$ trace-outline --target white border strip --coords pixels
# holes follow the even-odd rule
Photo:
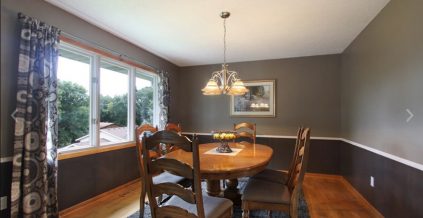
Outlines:
[[[13,157],[11,156],[7,157],[1,157],[0,159],[0,163],[2,163],[11,162],[13,159]]]
[[[330,137],[311,137],[311,139],[318,140],[337,140],[345,142],[355,146],[366,150],[382,156],[387,158],[401,163],[406,165],[417,169],[423,171],[423,164],[421,164],[402,158],[398,156],[387,153],[359,143],[343,138],[331,137]],[[257,135],[257,137],[274,138],[279,138],[294,139],[297,137],[295,136],[271,135]],[[191,134],[204,135],[210,135],[210,133],[199,133],[187,132],[183,132],[183,134],[188,134],[193,135]]]
[[[401,163],[419,170],[423,172],[423,164],[420,164],[388,153],[378,150],[362,144],[343,138],[329,137],[311,137],[311,139],[320,140],[337,140],[345,142],[355,146],[366,150],[382,156]],[[278,138],[295,139],[296,137],[297,136],[292,136],[272,135],[257,135],[257,137],[274,138]],[[0,159],[0,163],[2,163],[9,162],[13,160],[12,156],[8,157],[1,157]],[[187,132],[183,132],[183,134],[187,134],[191,135],[195,134],[200,135],[210,135],[210,133],[199,133]]]
[[[256,137],[271,138],[279,138],[292,139],[296,139],[297,136],[293,136],[279,135],[256,135]],[[331,137],[311,137],[311,139],[320,140],[342,140],[341,138]],[[193,135],[193,134],[200,135],[211,135],[211,133],[202,133],[186,132],[182,132],[182,134]]]
[[[399,157],[395,155],[390,154],[383,151],[378,150],[362,144],[352,141],[347,139],[341,138],[342,141],[353,145],[374,153],[385,157],[390,159],[404,164],[417,169],[423,171],[423,165],[406,159]]]

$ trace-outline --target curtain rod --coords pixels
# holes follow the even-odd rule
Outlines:
[[[159,70],[150,65],[131,57],[127,55],[105,47],[95,42],[81,38],[72,34],[62,31],[61,30],[61,35],[62,35],[73,40],[86,44],[89,46],[93,46],[95,48],[108,52],[112,54],[136,63],[149,68],[154,71],[158,71]]]

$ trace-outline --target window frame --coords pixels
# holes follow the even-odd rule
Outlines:
[[[104,51],[82,44],[69,38],[61,37],[61,41],[59,45],[59,50],[61,49],[65,50],[86,56],[90,58],[90,70],[89,105],[89,127],[90,147],[86,148],[66,150],[62,150],[58,149],[59,160],[77,157],[131,147],[135,146],[135,118],[136,114],[135,101],[136,86],[135,80],[138,74],[148,77],[152,79],[153,95],[153,125],[158,125],[159,117],[158,83],[159,76],[154,70],[122,59]],[[128,101],[127,130],[128,137],[127,141],[105,145],[101,145],[100,140],[100,86],[101,78],[100,74],[101,62],[104,62],[128,69]]]

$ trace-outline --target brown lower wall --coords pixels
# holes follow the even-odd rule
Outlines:
[[[423,171],[411,167],[385,157],[368,151],[345,142],[340,142],[340,165],[341,175],[347,179],[358,192],[365,198],[381,213],[386,217],[423,217],[423,209],[422,205],[423,199]],[[370,176],[373,176],[375,180],[374,183],[375,187],[370,187]]]
[[[339,140],[315,140],[311,140],[309,165],[308,172],[314,173],[339,174],[346,178],[377,210],[387,217],[423,217],[423,208],[421,204],[423,200],[423,172],[419,170]],[[58,188],[59,208],[62,210],[130,181],[139,177],[138,171],[135,148],[128,148],[59,161]],[[264,138],[258,137],[257,143],[266,144],[274,148],[274,155],[268,168],[279,169],[284,169],[288,167],[293,150],[294,139]],[[1,187],[1,196],[10,196],[10,187],[12,167],[12,162],[7,162],[0,165]],[[200,142],[205,143],[213,141],[210,136],[199,136]],[[375,187],[371,188],[368,183],[370,175],[375,177]],[[1,217],[9,217],[9,211],[5,210],[0,213]]]
[[[128,148],[79,157],[59,161],[58,180],[58,190],[59,210],[65,209],[78,203],[82,202],[116,187],[122,185],[139,177],[138,164],[135,147]]]

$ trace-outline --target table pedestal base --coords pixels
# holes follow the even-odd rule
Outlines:
[[[238,180],[236,179],[227,179],[229,180],[225,180],[226,184],[226,188],[223,193],[223,196],[222,195],[222,193],[220,185],[220,180],[206,180],[207,184],[207,194],[210,196],[218,197],[224,197],[230,199],[236,205],[241,205],[241,195],[238,188],[237,189],[238,184]]]
[[[220,182],[220,180],[206,180],[207,186],[207,193],[210,197],[211,196],[219,197],[221,193]]]
[[[238,179],[228,179],[224,181],[226,182],[226,188],[224,191],[224,197],[232,200],[235,206],[236,205],[241,205],[241,195],[238,188],[237,189],[238,183]]]

